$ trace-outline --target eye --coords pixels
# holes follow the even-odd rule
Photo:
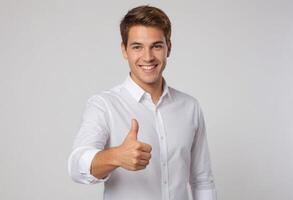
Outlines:
[[[162,49],[163,47],[163,45],[159,44],[157,44],[153,46],[153,48],[158,49]]]
[[[141,46],[135,45],[137,46],[132,46],[132,49],[137,50],[141,49]]]

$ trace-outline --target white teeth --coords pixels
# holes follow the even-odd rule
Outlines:
[[[141,65],[142,68],[146,70],[150,70],[154,68],[156,66],[154,65]]]

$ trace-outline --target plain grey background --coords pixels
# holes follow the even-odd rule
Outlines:
[[[219,199],[228,200],[293,200],[293,122],[292,118],[293,108],[293,4],[292,0],[192,1],[111,1],[28,0],[24,1],[8,0],[0,0],[0,131],[1,135],[0,144],[1,159],[0,168],[0,199],[7,200],[28,199],[32,200],[101,199],[103,185],[90,186],[73,183],[67,173],[67,161],[73,142],[81,121],[81,117],[86,101],[91,95],[110,88],[124,81],[128,72],[128,66],[120,51],[119,21],[131,7],[143,4],[148,4],[162,8],[169,16],[173,25],[172,43],[173,47],[165,73],[165,78],[171,86],[195,96],[201,103],[206,118],[210,150]]]

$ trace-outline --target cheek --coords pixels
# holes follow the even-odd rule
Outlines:
[[[136,68],[137,60],[135,57],[128,57],[128,62],[131,68],[134,68],[132,69]]]
[[[128,59],[129,61],[130,62],[134,64],[139,61],[140,56],[137,54],[133,54],[127,58],[130,58]]]
[[[163,60],[167,58],[167,51],[166,51],[162,50],[164,51],[159,51],[155,53],[156,57],[157,58],[161,60]]]

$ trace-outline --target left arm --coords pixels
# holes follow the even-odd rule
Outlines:
[[[216,195],[216,191],[212,172],[208,146],[204,119],[203,114],[199,106],[198,105],[195,119],[198,118],[198,127],[194,139],[191,151],[191,160],[190,175],[189,182],[191,187],[192,195],[194,200],[215,200],[217,199]]]

